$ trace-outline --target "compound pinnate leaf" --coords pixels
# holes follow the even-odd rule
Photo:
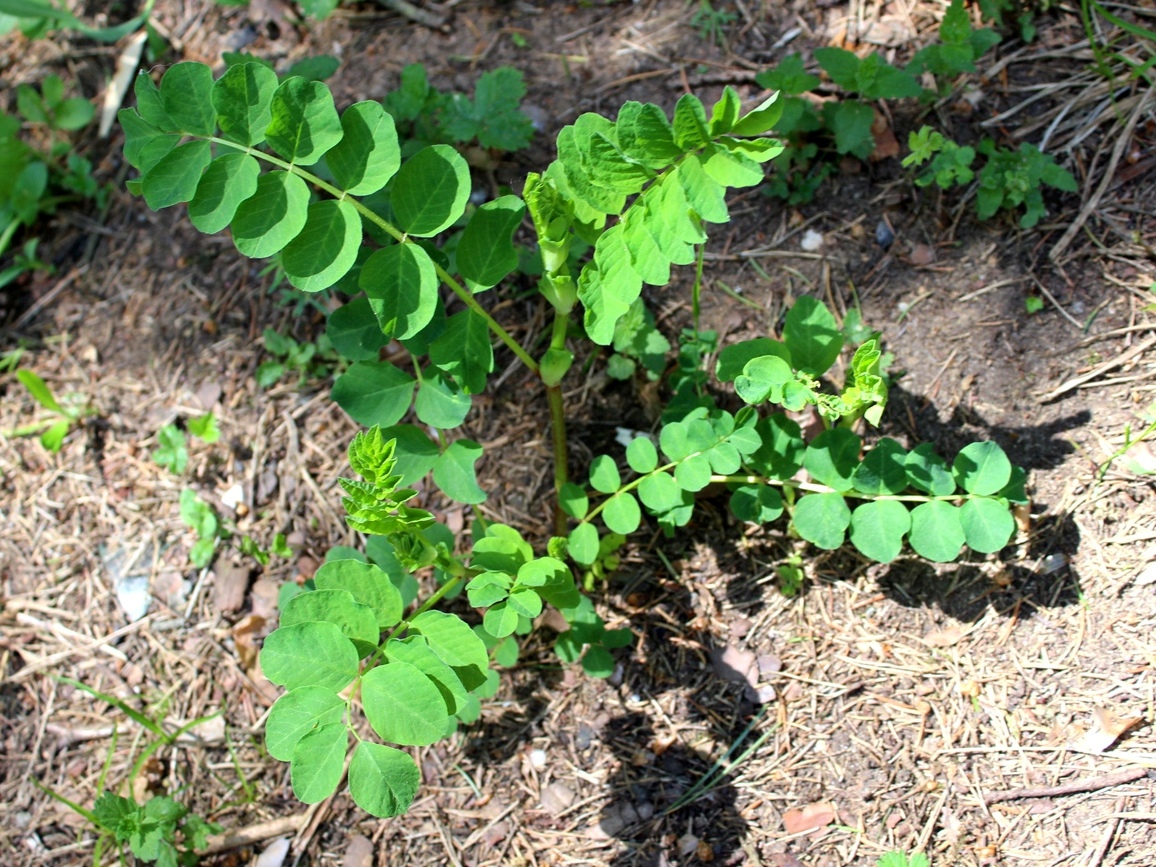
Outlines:
[[[272,119],[271,103],[277,84],[276,73],[259,63],[243,63],[231,67],[213,84],[211,98],[217,121],[223,137],[249,147],[260,144],[265,138],[266,130]]]
[[[417,334],[431,321],[437,308],[437,293],[438,281],[435,267],[428,253],[416,244],[395,244],[376,251],[365,262],[359,276],[359,287],[365,290],[383,333],[402,339],[407,339]]]
[[[342,140],[326,153],[326,162],[339,186],[350,195],[364,196],[381,190],[397,172],[401,163],[399,144],[393,117],[377,101],[363,101],[350,106],[341,116]]]
[[[638,488],[638,496],[648,509],[657,514],[665,513],[684,504],[684,491],[671,473],[667,472],[659,472],[648,476],[641,481]]]
[[[258,179],[256,192],[238,206],[232,225],[233,242],[241,253],[252,258],[265,258],[278,252],[297,236],[307,221],[310,194],[306,183],[294,173],[277,170],[266,173]]]
[[[266,638],[259,657],[262,670],[269,680],[290,690],[310,686],[326,688],[335,692],[341,690],[356,676],[358,669],[358,655],[353,645],[337,625],[327,622],[306,622],[277,629]]]
[[[385,647],[385,654],[389,662],[405,662],[421,671],[430,679],[442,694],[448,714],[454,714],[468,702],[469,694],[457,675],[429,646],[428,642],[421,636],[411,636],[403,640],[395,639],[388,642]]]
[[[517,196],[507,195],[481,205],[473,215],[462,234],[456,249],[456,261],[459,272],[470,281],[475,291],[495,286],[518,266],[518,255],[512,243],[512,236],[525,214],[525,206]]]
[[[447,707],[441,692],[432,680],[418,668],[406,662],[397,661],[375,667],[361,678],[361,697],[366,716],[374,730],[383,740],[404,745],[424,746],[434,743],[445,734],[448,721]]]
[[[770,522],[778,518],[784,510],[780,493],[776,488],[766,485],[744,485],[735,489],[730,499],[730,507],[733,514],[741,520],[761,524]]]
[[[615,325],[640,295],[642,278],[631,263],[631,253],[626,244],[623,226],[619,223],[606,231],[598,238],[595,249],[594,261],[586,266],[581,273],[578,286],[579,297],[585,309],[584,325],[589,338],[600,345],[608,345],[613,341]]]
[[[981,496],[989,496],[997,493],[1007,485],[1012,476],[1012,465],[1003,450],[998,444],[989,441],[970,444],[962,449],[953,463],[953,471],[961,487],[969,493]]]
[[[788,312],[784,324],[783,337],[795,367],[814,376],[822,376],[837,359],[843,345],[844,338],[833,316],[822,302],[810,296],[801,296]]]
[[[265,744],[271,756],[282,761],[290,761],[293,757],[294,748],[303,736],[327,725],[341,722],[347,703],[331,690],[318,687],[302,687],[286,693],[277,700],[271,709],[265,724]]]
[[[658,453],[652,440],[646,436],[636,436],[628,445],[626,451],[627,462],[631,469],[637,473],[644,474],[654,471],[658,465]]]
[[[849,491],[852,487],[852,480],[859,463],[859,453],[862,441],[859,437],[846,428],[839,427],[825,431],[817,436],[807,448],[804,458],[804,466],[815,480],[838,491]]]
[[[409,622],[410,631],[423,635],[435,653],[454,670],[467,690],[473,690],[485,682],[488,669],[488,653],[484,643],[463,620],[457,617],[434,610],[429,610],[412,618]]]
[[[571,532],[568,538],[568,553],[579,565],[590,566],[598,559],[599,545],[599,537],[597,529],[593,524],[585,523],[578,526]]]
[[[459,503],[476,504],[486,501],[486,493],[477,485],[475,464],[483,454],[482,446],[472,440],[460,439],[451,443],[438,459],[433,468],[434,481],[444,494]]]
[[[382,361],[364,361],[355,363],[335,381],[331,393],[332,398],[358,423],[365,426],[379,425],[385,427],[396,424],[405,414],[410,406],[416,382],[411,376],[390,363]]]
[[[300,233],[282,251],[282,265],[291,284],[302,291],[315,292],[329,288],[348,272],[355,263],[362,240],[362,226],[360,217],[352,204],[343,200],[326,199],[309,204],[306,222]]]
[[[900,494],[909,486],[906,469],[907,451],[896,441],[889,438],[882,438],[871,450],[854,472],[852,481],[854,490],[869,494]]]
[[[356,600],[352,594],[343,589],[319,589],[314,591],[299,593],[285,605],[280,618],[280,626],[285,627],[307,622],[329,622],[338,626],[354,645],[360,657],[368,656],[377,649],[380,631],[374,611],[371,607]]]
[[[471,184],[467,162],[455,149],[446,145],[434,145],[420,151],[403,165],[394,178],[391,199],[398,225],[409,234],[419,237],[432,237],[452,225],[463,213],[471,191]]]
[[[1015,531],[1015,521],[1008,507],[999,500],[984,498],[974,498],[964,502],[960,508],[960,521],[964,532],[966,544],[975,551],[982,553],[996,553],[1007,545]]]
[[[638,502],[630,492],[624,492],[615,495],[607,501],[602,513],[602,518],[608,529],[614,532],[627,535],[637,530],[641,520],[641,513]]]
[[[843,544],[845,531],[851,522],[851,512],[843,496],[837,493],[806,494],[798,501],[793,518],[795,527],[802,537],[823,549],[834,550]]]
[[[607,455],[597,455],[590,464],[590,485],[597,491],[604,493],[612,493],[618,490],[621,484],[621,480],[618,468],[613,459]]]
[[[323,83],[294,76],[283,81],[274,92],[271,103],[272,120],[266,130],[266,141],[279,155],[294,164],[305,166],[312,165],[341,140],[343,131],[330,91]]]
[[[202,140],[193,140],[176,147],[159,159],[144,176],[142,182],[142,191],[149,207],[155,210],[191,200],[195,196],[202,174],[212,159],[210,143]]]
[[[910,513],[902,503],[892,500],[879,500],[859,505],[851,515],[850,538],[853,545],[868,558],[883,563],[889,562],[899,555],[903,545],[903,538],[910,528]]]
[[[340,559],[327,561],[315,572],[314,581],[319,590],[344,590],[351,594],[356,601],[368,607],[373,613],[380,630],[388,629],[400,622],[403,611],[403,603],[399,592],[387,574],[375,565],[352,559]]]
[[[341,780],[348,743],[348,728],[343,721],[324,725],[302,736],[294,748],[291,763],[291,781],[294,795],[305,804],[318,803],[333,794]]]
[[[254,194],[257,190],[260,165],[252,155],[240,153],[226,153],[214,159],[200,178],[195,194],[188,206],[189,219],[198,230],[208,235],[225,229],[233,219],[240,204]]]
[[[160,101],[166,114],[178,130],[185,133],[206,136],[212,135],[216,128],[216,118],[212,103],[213,82],[211,69],[207,65],[194,62],[181,62],[169,68],[162,79],[160,87]]]
[[[699,454],[684,459],[675,467],[674,477],[679,486],[685,491],[693,493],[702,490],[710,483],[712,470],[709,456]]]
[[[350,794],[357,805],[371,815],[382,818],[388,818],[404,814],[412,803],[421,781],[420,771],[410,755],[400,750],[368,741],[361,741],[358,746],[349,765],[348,779]]]
[[[957,558],[966,539],[961,521],[960,510],[946,502],[937,500],[921,504],[911,512],[911,527],[909,539],[912,548],[921,556],[934,562],[951,562]]]
[[[908,455],[905,461],[905,470],[912,486],[933,496],[948,496],[956,491],[955,479],[943,458],[936,454],[932,444],[924,443],[913,449]]]

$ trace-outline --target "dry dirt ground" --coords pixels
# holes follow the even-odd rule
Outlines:
[[[477,724],[418,754],[425,783],[408,817],[371,820],[342,795],[306,809],[291,797],[286,766],[264,754],[261,723],[274,695],[253,664],[255,643],[271,627],[278,585],[309,576],[333,544],[359,544],[342,523],[336,482],[354,426],[327,398],[331,369],[260,390],[254,379],[266,326],[307,342],[324,328],[320,312],[294,308],[226,238],[198,236],[178,207],[156,215],[125,193],[118,138],[80,137],[102,180],[117,186],[107,213],[61,212],[43,227],[55,274],[37,274],[4,293],[2,350],[28,347],[20,363],[95,410],[54,455],[32,438],[0,437],[0,861],[7,865],[92,863],[94,829],[37,785],[89,807],[104,783],[128,786],[134,763],[157,737],[64,677],[111,695],[173,730],[203,715],[212,719],[154,752],[135,779],[135,795],[169,792],[226,829],[202,864],[247,864],[279,837],[290,844],[283,864],[624,865],[871,865],[886,850],[926,851],[935,865],[1156,865],[1156,502],[1150,481],[1119,462],[1098,479],[1098,469],[1153,400],[1156,115],[1144,86],[1097,78],[1075,9],[1057,3],[1030,46],[1009,37],[967,81],[975,103],[935,105],[936,123],[961,139],[1039,140],[1079,177],[1081,195],[1049,196],[1050,217],[1027,233],[1005,218],[978,225],[969,201],[916,189],[894,159],[844,165],[812,204],[796,208],[747,192],[710,245],[705,323],[728,340],[772,332],[791,297],[813,292],[842,312],[858,301],[902,369],[882,431],[909,444],[930,440],[949,455],[968,440],[993,438],[1030,473],[1031,523],[1003,553],[937,569],[911,558],[872,567],[850,552],[818,553],[774,529],[745,528],[709,499],[675,540],[639,535],[597,603],[607,618],[637,635],[614,677],[597,682],[557,663],[544,636],[532,640]],[[671,106],[687,87],[712,100],[725,82],[756,99],[753,73],[796,51],[833,43],[880,49],[901,62],[933,35],[942,3],[718,2],[736,17],[716,45],[688,25],[698,3],[453,2],[423,7],[445,16],[442,31],[362,3],[306,30],[279,0],[229,10],[201,0],[158,2],[159,22],[179,57],[218,63],[221,51],[242,47],[280,63],[327,51],[343,59],[331,83],[340,105],[391,90],[404,63],[425,62],[435,85],[469,91],[479,72],[506,63],[523,70],[542,133],[530,151],[505,158],[495,181],[512,183],[551,158],[552,133],[586,109],[611,113],[628,97]],[[466,433],[486,445],[484,510],[542,542],[549,530],[549,445],[533,380],[512,365],[467,421]],[[599,360],[567,396],[575,463],[612,444],[614,425],[652,426],[653,389],[606,379]],[[115,62],[115,49],[65,38],[32,44],[12,36],[0,45],[5,90],[56,70],[96,97]],[[209,570],[191,568],[177,497],[188,487],[215,503],[237,534]],[[178,477],[152,462],[158,429],[213,409],[224,434],[213,446],[192,440],[188,468]],[[517,290],[493,299],[506,326],[530,337],[546,325],[541,303]],[[648,299],[669,334],[689,323],[686,274]],[[1,375],[0,431],[28,423],[39,411],[10,373]],[[295,553],[264,568],[235,552],[243,534],[266,544],[285,532]],[[770,700],[756,705],[723,659],[756,666]],[[719,761],[730,772],[687,807],[669,808]],[[119,599],[135,582],[152,593],[147,615],[131,620]],[[775,569],[800,554],[806,583],[788,597]],[[1145,60],[1153,46],[1125,38],[1119,47]],[[874,242],[881,221],[897,235],[888,251]],[[807,228],[824,236],[818,251],[800,249]],[[238,484],[245,499],[234,511],[221,498]],[[900,142],[920,119],[895,117]],[[1026,296],[1044,299],[1043,311],[1026,314]]]

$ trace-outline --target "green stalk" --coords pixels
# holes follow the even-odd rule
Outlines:
[[[563,486],[568,483],[568,452],[564,406],[561,385],[555,385],[546,388],[551,423],[554,469],[554,484],[556,496],[554,506],[554,531],[557,536],[566,536],[568,528],[567,517],[561,507],[560,496]]]

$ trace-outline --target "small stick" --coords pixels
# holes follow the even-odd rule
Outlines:
[[[1026,788],[993,792],[984,795],[984,803],[988,805],[1005,801],[1029,798],[1055,797],[1087,792],[1091,792],[1126,784],[1145,777],[1148,773],[1147,768],[1131,768],[1102,776],[1049,787]]]
[[[215,854],[261,842],[268,839],[296,832],[303,821],[303,815],[294,815],[257,824],[238,830],[208,837],[206,848],[197,851],[198,855]]]
[[[1040,403],[1047,403],[1064,394],[1098,377],[1104,373],[1122,365],[1145,352],[1156,344],[1156,337],[1152,337],[1115,358],[1101,364],[1084,374],[1072,378],[1052,390],[1041,395],[1037,398]]]
[[[432,29],[447,30],[446,18],[421,8],[405,0],[376,0],[380,4],[403,16]]]

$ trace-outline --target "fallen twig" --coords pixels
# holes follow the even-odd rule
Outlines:
[[[1148,768],[1132,768],[1101,776],[1056,786],[1015,789],[988,793],[984,795],[984,804],[990,804],[1027,798],[1036,798],[1055,797],[1095,791],[1129,783],[1148,775]]]
[[[1048,392],[1042,394],[1038,397],[1039,403],[1046,403],[1098,377],[1108,371],[1120,366],[1145,352],[1156,344],[1156,336],[1133,347],[1115,358],[1098,365],[1090,371],[1070,379]]]
[[[264,822],[235,831],[209,837],[205,848],[197,851],[199,855],[215,854],[261,842],[268,839],[292,833],[298,830],[303,820],[304,815],[294,815]]]

